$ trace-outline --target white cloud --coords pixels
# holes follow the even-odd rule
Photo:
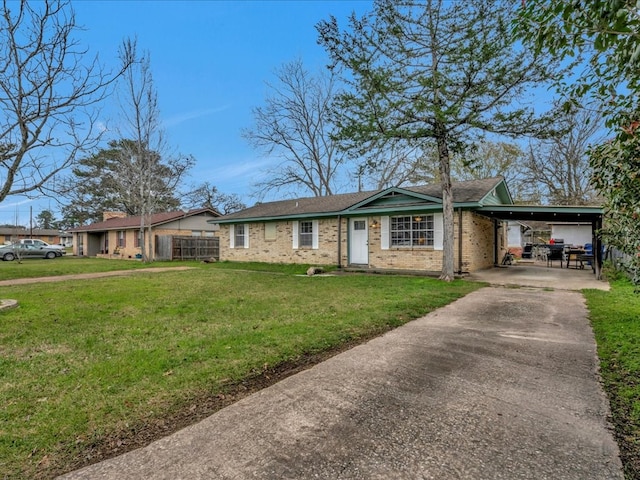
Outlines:
[[[233,160],[228,162],[223,165],[213,166],[214,160],[207,164],[212,167],[206,168],[207,162],[201,162],[197,170],[197,183],[207,181],[214,185],[221,191],[225,193],[235,193],[241,195],[248,195],[254,184],[258,182],[268,168],[273,168],[275,164],[273,159],[265,158],[253,159],[247,160]]]
[[[236,179],[240,178],[246,180],[257,176],[261,174],[263,169],[273,164],[273,159],[262,158],[264,159],[255,159],[248,161],[237,162],[229,163],[223,166],[210,170],[209,173],[216,179],[223,181]]]
[[[10,203],[4,203],[0,204],[0,210],[13,209],[16,207],[30,203],[34,202],[36,200],[30,199],[24,199],[24,200],[12,202]]]
[[[187,121],[200,118],[217,113],[227,110],[230,106],[223,106],[219,107],[201,110],[196,110],[174,115],[168,118],[163,121],[163,126],[167,128],[171,127],[176,126]]]
[[[41,200],[24,198],[20,199],[16,199],[16,197],[10,197],[0,204],[0,224],[12,225],[16,224],[25,226],[29,226],[31,216],[35,217],[42,210],[46,208],[40,204]]]
[[[102,121],[97,121],[95,125],[95,129],[96,128],[98,132],[103,133],[109,130],[106,123]]]

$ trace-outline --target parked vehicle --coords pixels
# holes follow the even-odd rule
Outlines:
[[[40,258],[51,259],[62,256],[61,255],[58,250],[49,246],[41,246],[39,247],[32,244],[23,245],[25,244],[16,243],[16,244],[0,246],[0,258],[4,261],[12,261],[18,258]]]
[[[17,243],[24,246],[34,246],[38,248],[46,248],[51,249],[56,251],[56,256],[61,256],[66,254],[66,251],[63,246],[59,245],[52,245],[39,239],[20,239]]]

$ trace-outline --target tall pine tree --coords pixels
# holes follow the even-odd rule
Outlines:
[[[476,141],[486,132],[516,136],[541,132],[545,123],[534,111],[533,106],[520,103],[528,88],[541,86],[556,74],[556,67],[534,52],[520,48],[511,32],[512,2],[485,0],[448,1],[438,0],[377,0],[373,13],[362,18],[351,17],[348,28],[341,29],[334,17],[318,24],[319,41],[327,50],[335,68],[339,69],[350,88],[339,96],[336,103],[337,122],[345,147],[364,153],[391,139],[404,140],[413,144],[436,145],[442,189],[444,217],[444,247],[441,279],[451,281],[454,276],[454,240],[450,161],[452,153]]]

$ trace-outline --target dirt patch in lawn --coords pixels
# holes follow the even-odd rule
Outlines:
[[[620,457],[624,468],[625,478],[630,479],[640,479],[640,432],[637,427],[637,424],[631,411],[632,407],[628,401],[624,400],[622,396],[608,392],[609,396],[612,413],[612,417],[611,421],[614,425],[615,431],[615,435],[620,451]]]

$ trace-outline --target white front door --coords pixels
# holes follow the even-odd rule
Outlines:
[[[351,264],[355,264],[368,265],[368,236],[367,223],[366,219],[350,218],[350,256],[349,260]]]

